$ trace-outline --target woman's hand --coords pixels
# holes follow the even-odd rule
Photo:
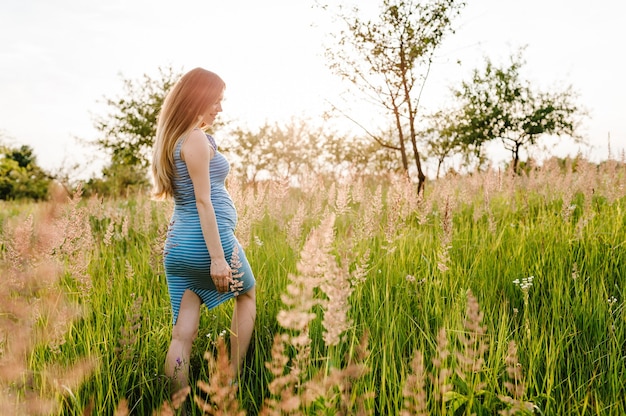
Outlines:
[[[232,271],[225,259],[221,258],[222,259],[211,259],[210,275],[214,283],[216,288],[219,293],[227,293],[230,289],[230,285],[232,281]]]

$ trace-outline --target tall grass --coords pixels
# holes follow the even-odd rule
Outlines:
[[[257,278],[257,323],[243,374],[237,385],[228,383],[226,352],[232,303],[202,313],[199,333],[191,359],[192,390],[170,399],[162,365],[170,338],[171,315],[160,253],[172,206],[140,196],[126,200],[73,199],[32,205],[3,204],[0,247],[3,284],[0,295],[0,413],[77,415],[174,414],[181,401],[190,414],[276,414],[345,415],[508,414],[617,415],[626,414],[626,344],[624,300],[626,282],[626,165],[611,160],[598,167],[582,160],[552,161],[522,176],[496,171],[449,177],[430,184],[423,198],[415,196],[415,186],[398,177],[330,182],[315,178],[295,189],[280,181],[245,187],[234,180],[228,184],[241,216],[238,233]]]

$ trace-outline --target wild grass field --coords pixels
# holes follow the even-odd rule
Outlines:
[[[160,253],[172,206],[143,196],[114,200],[58,196],[55,200],[37,204],[1,202],[0,248],[2,281],[0,292],[0,415],[175,415],[185,406],[189,415],[456,415],[467,414],[626,415],[626,164],[610,160],[598,166],[582,160],[552,160],[522,176],[494,170],[463,176],[451,176],[428,183],[423,197],[416,197],[415,186],[399,176],[354,177],[336,183],[314,178],[296,188],[280,181],[244,186],[234,179],[227,184],[241,217],[237,233],[256,275],[258,311],[254,337],[239,383],[229,385],[227,353],[232,302],[203,313],[191,360],[191,388],[171,401],[162,368],[170,338],[171,316]]]

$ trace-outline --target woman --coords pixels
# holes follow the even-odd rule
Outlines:
[[[241,247],[234,236],[237,215],[233,202],[225,188],[225,180],[229,170],[229,162],[218,152],[214,139],[202,130],[211,126],[220,111],[225,85],[220,76],[201,68],[195,68],[184,75],[167,95],[159,116],[153,158],[154,196],[161,199],[173,197],[175,205],[165,244],[164,263],[173,317],[172,340],[166,357],[165,372],[170,377],[172,393],[188,385],[189,360],[192,344],[198,333],[200,307],[203,303],[210,309],[234,297],[236,301],[231,326],[231,368],[237,377],[250,342],[256,315],[255,292],[255,279]]]

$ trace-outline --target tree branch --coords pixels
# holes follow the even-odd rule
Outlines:
[[[380,137],[370,132],[368,129],[355,119],[346,113],[331,102],[326,99],[326,102],[330,104],[333,109],[362,129],[366,134],[383,147],[394,150],[400,150],[400,148],[389,144],[384,142]]]

